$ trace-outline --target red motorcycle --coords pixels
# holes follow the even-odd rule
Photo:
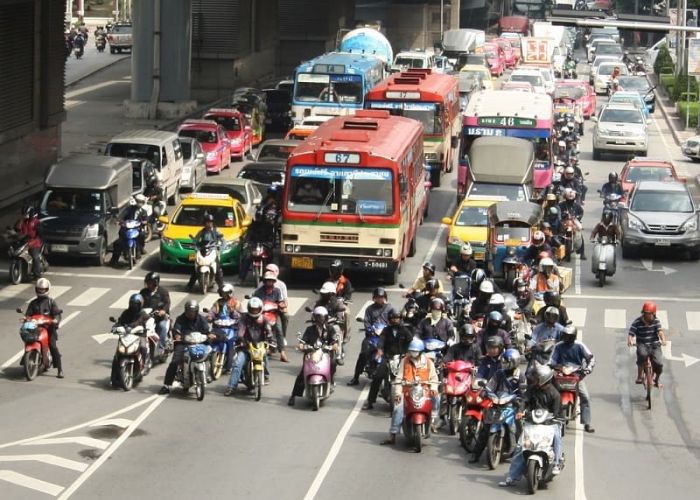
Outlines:
[[[561,430],[562,436],[564,436],[566,427],[568,426],[569,422],[574,421],[577,415],[576,409],[578,401],[578,386],[583,377],[581,371],[581,367],[574,365],[565,365],[556,368],[554,379],[556,385],[560,391],[561,399],[562,416],[565,420],[564,425]]]
[[[267,246],[259,242],[250,250],[251,255],[252,265],[254,273],[254,278],[256,286],[259,285],[264,275],[265,268],[271,261],[271,253]]]
[[[477,384],[478,380],[474,380],[466,394],[466,408],[459,427],[459,434],[460,442],[464,449],[469,453],[473,452],[475,446],[483,425],[483,421],[485,413],[493,404],[490,398],[485,396],[481,387]]]
[[[403,428],[403,432],[412,447],[413,446],[416,452],[420,453],[422,449],[422,438],[429,438],[432,414],[432,405],[431,392],[428,385],[417,381],[413,382],[404,382],[403,399],[404,409]]]
[[[25,345],[25,352],[20,364],[24,367],[25,375],[28,381],[32,380],[41,372],[47,371],[51,366],[52,361],[49,350],[49,339],[48,328],[54,324],[54,319],[48,316],[40,315],[33,315],[23,318],[20,330],[20,335]],[[17,312],[22,313],[21,309],[17,309]]]
[[[447,406],[446,418],[448,422],[450,435],[454,435],[459,429],[466,403],[465,397],[471,385],[474,367],[473,363],[460,360],[447,362],[445,366],[446,375],[443,381],[443,392],[446,398]]]

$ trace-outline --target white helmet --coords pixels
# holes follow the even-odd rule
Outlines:
[[[327,317],[328,315],[328,311],[325,307],[321,306],[318,306],[313,309],[313,313],[312,313],[314,317],[322,316]]]
[[[135,197],[136,204],[140,205],[144,205],[147,201],[147,198],[142,194],[137,194]]]
[[[460,255],[470,256],[473,254],[473,250],[469,242],[466,243],[461,246],[460,251]]]
[[[481,284],[479,288],[479,291],[483,293],[494,293],[494,288],[493,283],[489,280],[484,280]]]
[[[502,294],[496,293],[494,293],[490,299],[489,304],[492,305],[501,306],[505,304],[505,300]]]
[[[38,297],[43,297],[48,296],[50,290],[51,284],[49,280],[45,278],[40,278],[37,282],[35,286],[35,292]]]
[[[257,297],[252,297],[248,302],[247,307],[247,311],[250,316],[254,318],[258,318],[262,312],[263,307],[263,303],[261,299]]]
[[[571,188],[565,188],[564,193],[565,198],[568,200],[572,200],[576,198],[576,191],[575,191]]]
[[[266,271],[263,276],[263,281],[272,280],[277,281],[277,278],[274,272],[272,271]]]
[[[558,146],[561,147],[566,147],[566,142],[562,140],[561,139],[558,143]],[[568,133],[568,127],[563,127],[562,130],[563,132],[565,128]]]
[[[546,267],[554,268],[555,264],[553,260],[548,257],[544,257],[546,258],[541,259],[539,263],[539,271],[543,273]]]
[[[336,293],[336,286],[333,282],[329,281],[325,282],[324,282],[319,292],[321,294],[331,294]]]
[[[221,295],[226,294],[233,295],[234,291],[234,286],[230,283],[224,283],[220,289],[219,290],[219,294]]]

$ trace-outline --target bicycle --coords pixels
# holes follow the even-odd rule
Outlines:
[[[652,388],[654,385],[654,374],[651,359],[653,351],[647,353],[644,361],[642,373],[642,384],[646,392],[647,407],[650,411],[652,407]],[[661,345],[660,343],[656,344],[656,343],[651,346],[655,348]],[[637,346],[634,343],[633,346]]]

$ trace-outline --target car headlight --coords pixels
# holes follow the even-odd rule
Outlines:
[[[174,241],[170,238],[164,237],[161,238],[161,243],[164,245],[168,246],[172,246],[174,245]]]
[[[236,146],[240,145],[242,141],[241,138],[233,138],[235,139],[231,139],[231,143]]]
[[[628,219],[628,226],[630,229],[643,230],[646,228],[644,224],[641,220],[634,216],[630,215]]]
[[[215,160],[217,156],[217,152],[213,151],[212,152],[208,152],[206,155],[206,159],[210,161],[213,160]]]
[[[86,239],[93,238],[97,238],[99,235],[99,224],[89,224],[85,229],[85,237]]]
[[[598,132],[599,135],[608,135],[612,132],[608,129],[602,128],[598,128],[597,132]]]
[[[698,221],[696,216],[694,215],[684,223],[681,227],[682,230],[687,231],[696,231],[698,227]]]

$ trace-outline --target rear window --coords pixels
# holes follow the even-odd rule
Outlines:
[[[130,25],[116,25],[112,28],[111,33],[118,34],[131,34],[133,31],[133,27]]]
[[[176,225],[193,226],[201,227],[203,224],[204,217],[207,213],[213,215],[215,225],[219,227],[233,227],[235,220],[233,211],[233,207],[205,206],[187,205],[180,208],[173,218],[172,223]]]
[[[218,142],[217,135],[215,131],[211,131],[191,129],[187,129],[177,132],[182,137],[189,137],[199,141],[201,143],[205,143],[214,144]]]
[[[206,193],[224,194],[228,195],[244,204],[247,203],[245,192],[245,188],[241,187],[239,188],[232,186],[228,186],[212,184],[205,184],[200,186],[197,192]]]
[[[212,115],[208,115],[203,118],[205,119],[212,120],[216,122],[220,125],[226,130],[233,131],[240,131],[241,127],[240,120],[236,117],[220,116]]]
[[[282,172],[266,170],[249,170],[244,168],[239,173],[238,177],[251,180],[261,184],[270,185],[274,183],[283,183],[283,174]]]
[[[651,181],[661,181],[673,178],[672,172],[670,168],[656,167],[631,167],[626,177],[626,182],[634,182],[650,180]]]

